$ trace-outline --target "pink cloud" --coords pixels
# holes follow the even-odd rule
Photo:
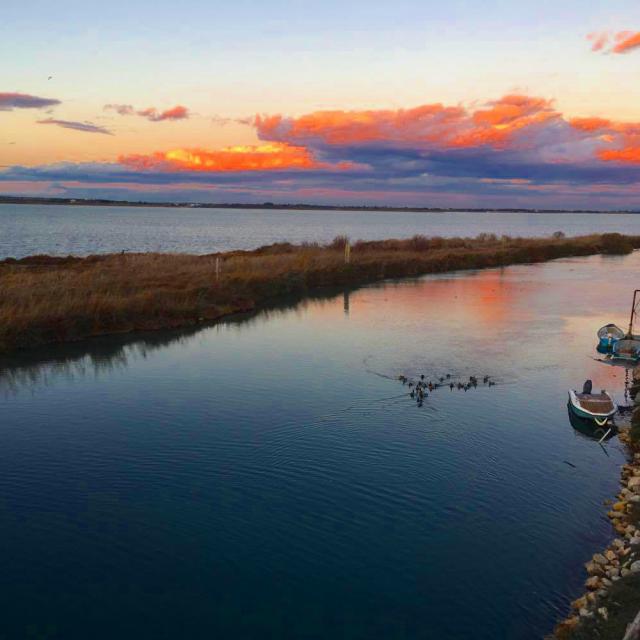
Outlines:
[[[127,104],[108,104],[104,106],[104,110],[110,110],[115,112],[122,116],[130,116],[135,115],[143,117],[152,122],[158,122],[170,120],[174,121],[187,119],[190,117],[190,113],[186,106],[179,105],[163,111],[160,111],[154,107],[150,107],[145,109],[137,110],[131,105]]]
[[[587,39],[591,41],[592,45],[591,50],[595,52],[603,50],[607,44],[609,40],[609,36],[608,32],[594,32],[587,35]]]

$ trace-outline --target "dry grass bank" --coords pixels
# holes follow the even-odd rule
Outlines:
[[[337,238],[330,246],[278,244],[252,251],[203,256],[176,254],[135,254],[94,256],[86,258],[55,258],[40,256],[0,262],[0,352],[112,333],[178,327],[213,320],[229,313],[252,311],[282,296],[299,295],[327,286],[356,285],[385,279],[472,268],[483,268],[599,253],[627,253],[640,246],[640,236],[596,235],[575,238],[515,239],[484,234],[474,239],[446,239],[417,236],[412,239],[354,243],[350,263],[345,264],[344,239]],[[216,279],[216,259],[220,263],[220,278]]]

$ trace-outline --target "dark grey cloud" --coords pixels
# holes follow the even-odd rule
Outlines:
[[[55,106],[61,104],[61,100],[40,97],[21,93],[0,92],[0,111],[10,111],[14,109],[40,109]]]
[[[38,124],[53,125],[64,128],[89,133],[94,133],[108,135],[113,135],[113,133],[104,127],[99,126],[88,122],[82,122],[62,120],[58,119],[49,118],[47,119],[37,121]]]

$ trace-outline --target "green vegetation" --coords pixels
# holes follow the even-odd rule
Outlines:
[[[352,244],[349,263],[345,259],[346,237],[337,238],[329,246],[277,244],[255,250],[197,256],[181,254],[116,254],[83,258],[38,256],[0,262],[0,352],[115,333],[187,326],[214,320],[229,314],[256,310],[289,296],[300,296],[329,287],[354,286],[390,278],[411,277],[431,273],[545,261],[556,258],[604,253],[626,253],[629,247],[640,248],[640,236],[596,235],[573,238],[522,239],[483,234],[477,238],[430,238],[419,235],[407,240],[363,241]]]

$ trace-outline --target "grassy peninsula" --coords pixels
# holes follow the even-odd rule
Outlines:
[[[559,233],[550,238],[528,239],[483,234],[475,238],[432,238],[417,236],[407,240],[359,241],[350,246],[349,260],[345,250],[347,238],[336,238],[330,245],[280,243],[251,251],[238,251],[200,256],[156,253],[99,255],[84,258],[40,256],[0,261],[0,354],[50,343],[74,341],[98,335],[189,326],[215,320],[229,314],[253,311],[270,305],[288,296],[301,296],[329,287],[358,285],[387,279],[464,269],[493,267],[602,253],[623,254],[640,247],[640,236],[607,234],[568,238]]]

